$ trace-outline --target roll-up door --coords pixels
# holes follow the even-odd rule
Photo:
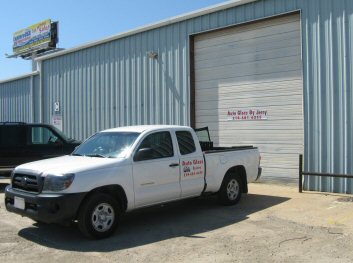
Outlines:
[[[196,127],[208,126],[215,145],[225,146],[242,145],[253,145],[259,147],[262,156],[263,178],[270,179],[297,179],[298,169],[298,155],[303,152],[304,137],[303,126],[303,90],[300,31],[300,18],[299,13],[237,26],[230,28],[202,34],[194,36],[195,111],[195,123]]]

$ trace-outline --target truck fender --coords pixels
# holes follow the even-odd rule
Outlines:
[[[228,174],[234,174],[240,176],[242,181],[242,187],[243,193],[248,193],[248,189],[247,176],[245,167],[241,165],[236,166],[232,167],[226,172],[226,173],[223,178],[222,182]]]
[[[126,194],[122,186],[118,185],[105,185],[107,186],[103,186],[93,189],[89,192],[86,195],[82,201],[78,210],[77,213],[76,218],[82,206],[87,200],[89,197],[93,195],[98,193],[102,193],[107,194],[112,196],[119,202],[120,206],[122,212],[125,212],[127,208],[128,203]]]

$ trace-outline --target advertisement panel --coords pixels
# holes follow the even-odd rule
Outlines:
[[[16,53],[23,52],[30,49],[34,49],[35,47],[40,46],[47,43],[50,43],[51,39],[51,19],[46,20],[31,26],[25,29],[15,32],[13,36],[13,52]]]

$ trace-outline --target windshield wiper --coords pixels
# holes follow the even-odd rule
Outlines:
[[[86,154],[88,155],[84,155],[90,157],[96,157],[105,158],[107,157],[101,154]]]
[[[72,153],[71,156],[82,156],[82,154],[74,153]]]

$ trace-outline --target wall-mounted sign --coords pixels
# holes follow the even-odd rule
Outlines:
[[[267,120],[268,118],[268,113],[267,109],[253,108],[242,108],[238,109],[229,109],[227,113],[227,120],[230,121],[243,121],[262,120]]]
[[[20,30],[14,33],[13,38],[13,52],[16,53],[22,52],[45,44],[49,44],[51,41],[51,19],[46,20],[31,26],[25,29]]]
[[[54,101],[54,112],[57,112],[55,113],[60,112],[60,104],[57,100],[55,103]]]
[[[61,131],[63,130],[62,123],[62,116],[60,115],[53,115],[52,118],[52,125]]]

